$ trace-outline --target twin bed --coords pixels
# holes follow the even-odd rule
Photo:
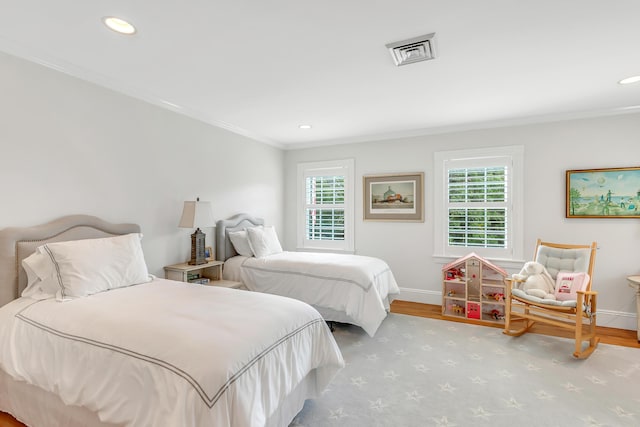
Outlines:
[[[42,427],[57,425],[90,427],[174,425],[257,426],[286,426],[301,409],[305,399],[317,397],[345,362],[323,318],[312,307],[297,300],[260,293],[189,284],[144,276],[146,266],[134,262],[141,254],[139,227],[133,224],[114,225],[91,216],[75,215],[36,227],[0,230],[0,410],[11,414],[27,425]],[[47,279],[36,268],[28,275],[21,263],[26,258],[50,262]],[[36,290],[31,298],[19,297],[27,285]],[[114,277],[123,275],[131,279],[115,286]]]
[[[242,282],[249,290],[289,297],[308,303],[318,310],[325,320],[353,324],[361,327],[372,337],[390,310],[390,304],[400,293],[391,269],[385,262],[377,258],[355,255],[307,252],[291,252],[283,251],[273,228],[265,227],[262,219],[246,214],[238,214],[228,219],[218,221],[216,225],[216,258],[224,262],[223,274],[225,279]]]

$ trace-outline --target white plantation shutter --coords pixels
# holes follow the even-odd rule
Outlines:
[[[459,151],[436,153],[436,161],[437,173],[440,178],[436,190],[440,192],[441,216],[436,222],[436,230],[442,241],[436,242],[436,254],[447,256],[461,256],[473,251],[482,256],[506,259],[516,259],[521,256],[522,236],[522,197],[521,193],[523,153],[522,147],[499,147],[491,149],[465,150]]]
[[[345,216],[345,177],[342,175],[332,176],[307,176],[305,179],[305,237],[309,240],[344,240],[345,236],[345,224],[344,220]]]
[[[447,187],[448,241],[449,246],[493,248],[506,248],[508,241],[509,186],[508,179],[509,168],[505,166],[457,168],[447,170],[448,180]]]
[[[353,159],[347,160],[310,163],[302,163],[298,165],[298,182],[302,187],[299,198],[298,245],[301,248],[325,249],[347,251],[353,251]]]

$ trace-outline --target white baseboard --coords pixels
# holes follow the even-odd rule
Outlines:
[[[637,330],[638,324],[637,315],[633,313],[599,309],[597,313],[597,324],[601,326],[622,329],[633,330]],[[421,303],[425,304],[442,305],[442,293],[438,291],[432,291],[410,288],[400,288],[400,296],[398,299],[406,301]]]
[[[400,288],[400,296],[398,299],[406,301],[421,303],[425,304],[442,305],[442,293],[438,291],[430,291],[418,289],[408,288]]]

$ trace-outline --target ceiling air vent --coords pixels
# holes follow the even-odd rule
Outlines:
[[[392,43],[386,45],[390,52],[396,65],[399,66],[417,62],[435,59],[435,54],[434,41],[435,33],[432,33],[422,36],[415,37],[410,39]]]

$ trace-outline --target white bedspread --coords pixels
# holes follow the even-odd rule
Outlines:
[[[391,302],[399,295],[399,288],[389,267],[385,262],[377,258],[364,256],[327,253],[295,252],[284,252],[260,258],[234,257],[225,262],[224,275],[226,279],[242,281],[249,290],[286,296],[300,300],[312,305],[325,315],[326,320],[344,321],[344,318],[329,318],[334,313],[344,313],[351,323],[360,326],[372,337],[386,316]]]
[[[150,283],[110,291],[63,303],[52,300],[36,301],[23,297],[0,308],[0,367],[15,379],[20,379],[59,395],[66,404],[84,406],[97,413],[102,421],[131,426],[260,426],[265,424],[284,398],[308,375],[315,375],[318,394],[344,364],[339,350],[324,321],[312,307],[294,300],[255,293],[157,279]]]

